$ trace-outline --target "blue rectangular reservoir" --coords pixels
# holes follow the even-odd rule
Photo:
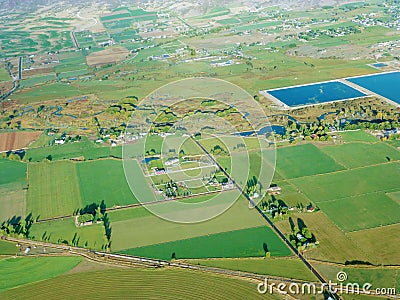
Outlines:
[[[364,76],[352,78],[348,78],[347,80],[355,84],[375,93],[395,102],[400,104],[400,72],[392,72],[390,73],[386,73]]]
[[[338,81],[328,81],[330,82],[325,82],[308,85],[298,86],[280,89],[271,90],[265,91],[280,101],[289,106],[296,106],[309,105],[357,98],[368,96],[366,94],[350,86]]]

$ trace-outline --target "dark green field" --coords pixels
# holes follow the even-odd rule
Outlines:
[[[0,185],[5,184],[14,183],[18,183],[16,182],[22,183],[26,182],[26,175],[27,165],[24,163],[13,161],[0,159]]]
[[[242,257],[260,257],[265,256],[266,249],[270,252],[272,256],[288,256],[292,254],[286,246],[275,234],[270,228],[265,226],[208,235],[189,239],[136,248],[122,251],[124,253],[139,256],[149,257],[163,259],[180,258],[210,258],[223,257],[227,258]]]

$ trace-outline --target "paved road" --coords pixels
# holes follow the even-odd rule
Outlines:
[[[8,67],[8,71],[10,76],[13,80],[13,85],[11,90],[4,94],[0,96],[0,101],[4,100],[10,96],[19,86],[19,76],[22,78],[22,71],[21,72],[22,65],[22,56],[21,58],[20,56],[18,69],[21,73],[21,75],[19,72],[19,75],[18,76],[14,76],[10,65]]]
[[[77,48],[79,49],[80,48],[79,45],[78,40],[77,42],[76,36],[74,31],[71,31],[71,36],[76,47]]]

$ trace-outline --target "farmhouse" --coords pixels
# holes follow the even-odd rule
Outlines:
[[[307,207],[307,212],[314,212],[315,211],[315,207],[311,204],[310,203]]]
[[[179,159],[177,158],[172,158],[174,159],[170,159],[165,162],[165,166],[171,166],[175,164],[179,163]]]
[[[55,140],[55,144],[57,145],[61,145],[65,144],[65,140],[61,140],[63,139],[59,140]]]
[[[166,174],[166,170],[163,168],[155,168],[154,171],[155,174],[158,175]]]
[[[281,188],[278,186],[274,186],[270,187],[267,191],[269,195],[276,195],[281,194]]]

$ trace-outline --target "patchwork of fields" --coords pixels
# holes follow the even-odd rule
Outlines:
[[[212,258],[223,257],[227,258],[244,257],[263,257],[268,250],[274,256],[290,256],[291,252],[271,229],[264,226],[207,235],[194,238],[165,243],[157,244],[149,246],[129,249],[121,252],[133,255],[164,259],[167,260],[173,258]]]
[[[292,147],[278,148],[277,153],[277,172],[285,178],[276,177],[274,182],[282,187],[282,194],[278,198],[293,206],[299,203],[314,203],[327,218],[312,218],[308,214],[304,216],[305,223],[312,229],[320,243],[320,247],[307,255],[311,257],[330,259],[343,262],[344,257],[361,258],[378,263],[398,261],[390,255],[391,251],[395,252],[396,238],[385,238],[385,244],[390,250],[379,258],[372,255],[373,248],[377,251],[378,244],[367,241],[365,237],[370,233],[377,237],[382,232],[400,223],[398,194],[400,190],[399,184],[400,168],[400,152],[389,144],[379,142],[373,137],[362,131],[344,133],[343,137],[346,143],[333,146],[315,146],[310,144]],[[347,255],[341,255],[354,241],[356,245]],[[336,256],[332,254],[332,250],[337,246],[341,247]],[[367,254],[357,247],[364,249],[369,244]],[[293,190],[297,191],[297,197],[293,197]],[[323,228],[331,228],[328,232],[324,232]],[[282,227],[285,232],[291,229]],[[341,230],[335,234],[337,227]],[[330,249],[324,247],[331,244]],[[349,233],[352,238],[348,238]]]
[[[274,183],[281,187],[283,193],[276,197],[290,207],[312,203],[322,211],[301,216],[320,242],[320,247],[310,252],[310,257],[328,257],[333,261],[342,261],[344,255],[334,255],[328,250],[340,245],[340,252],[347,253],[346,248],[356,243],[357,247],[369,244],[364,235],[370,232],[378,237],[380,231],[400,224],[398,210],[400,205],[398,179],[400,175],[400,152],[388,143],[379,142],[363,131],[342,133],[344,142],[338,145],[304,144],[297,146],[277,148],[277,163]],[[123,162],[117,159],[100,159],[82,162],[61,160],[69,155],[73,157],[84,154],[90,157],[100,157],[116,150],[105,148],[90,147],[83,142],[81,146],[51,147],[27,151],[32,160],[39,161],[47,149],[54,155],[55,162],[31,162],[27,164],[5,160],[0,161],[2,175],[0,179],[0,200],[4,209],[0,214],[4,218],[29,212],[42,219],[72,214],[77,209],[104,200],[108,208],[138,203],[126,182]],[[273,256],[290,255],[290,252],[266,225],[264,220],[253,210],[249,209],[245,199],[241,198],[225,213],[207,222],[188,225],[168,222],[155,216],[144,208],[136,207],[108,212],[112,227],[112,251],[166,259],[179,258],[246,257],[261,257],[265,255],[265,244]],[[104,245],[104,229],[99,225],[76,228],[72,218],[38,223],[32,226],[31,233],[34,238],[55,242],[77,240],[78,245],[98,249]],[[137,160],[129,160],[125,167],[135,183],[133,187],[139,195],[150,194],[150,185],[141,172],[141,167]],[[201,207],[184,211],[171,203],[152,204],[152,210],[173,217],[201,213]],[[236,191],[225,191],[216,207],[237,196]],[[222,155],[217,157],[223,167],[230,171],[232,157]],[[207,195],[179,201],[199,204],[209,200]],[[353,255],[345,255],[355,259],[366,256],[366,260],[372,261],[371,254],[356,250]],[[198,154],[198,149],[190,143],[183,146],[186,152]],[[252,150],[249,154],[250,162],[258,161],[260,154]],[[258,164],[250,164],[250,176],[260,171]],[[386,241],[389,250],[396,246],[396,238]],[[245,159],[241,156],[247,153],[233,152],[242,164]],[[211,149],[216,141],[206,140],[204,145]],[[162,140],[153,140],[150,145],[158,148]],[[278,221],[278,226],[286,233],[289,229]],[[254,141],[249,139],[247,143],[255,149]],[[30,186],[27,191],[22,189],[28,181]],[[388,254],[384,261],[395,259]],[[196,182],[191,182],[193,190],[197,188]],[[75,151],[68,154],[69,147]],[[199,166],[189,162],[188,166]]]

